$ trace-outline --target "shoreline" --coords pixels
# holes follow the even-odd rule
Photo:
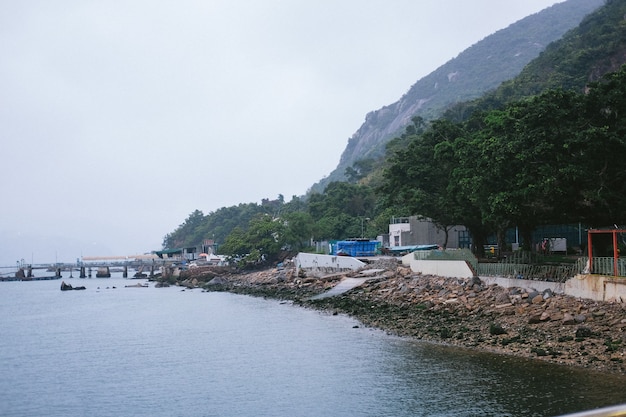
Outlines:
[[[191,288],[201,287],[208,291],[222,291],[288,301],[303,307],[349,315],[368,327],[380,329],[388,334],[487,352],[541,360],[563,365],[610,373],[626,374],[626,302],[600,302],[545,292],[528,292],[520,288],[506,288],[495,285],[487,286],[476,277],[469,279],[449,278],[417,274],[393,261],[369,265],[361,270],[316,277],[301,274],[297,277],[294,269],[270,269],[240,273],[224,270],[217,271],[200,268],[185,273],[180,284]],[[370,280],[340,295],[314,300],[310,298],[333,288],[343,277],[365,277]]]

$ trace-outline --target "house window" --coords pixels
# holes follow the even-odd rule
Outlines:
[[[459,246],[459,248],[470,248],[471,246],[471,237],[468,230],[462,230],[458,232]]]
[[[398,236],[394,236],[394,246],[399,246],[400,244],[400,237]]]

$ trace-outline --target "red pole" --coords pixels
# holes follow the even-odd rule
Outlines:
[[[617,231],[613,231],[613,235],[614,259],[614,276],[618,276],[618,255],[617,236]]]
[[[589,273],[591,274],[593,270],[592,268],[591,270],[591,265],[593,256],[593,252],[591,249],[591,230],[588,230],[587,233],[587,253],[589,256]]]

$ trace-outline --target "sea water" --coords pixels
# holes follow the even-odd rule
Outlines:
[[[395,337],[364,327],[349,317],[310,310],[274,300],[172,287],[163,289],[126,287],[146,280],[65,278],[65,282],[86,287],[83,291],[60,291],[60,281],[0,282],[0,416],[10,416],[452,416],[549,416],[626,402],[626,377],[602,374],[534,361],[481,353]]]

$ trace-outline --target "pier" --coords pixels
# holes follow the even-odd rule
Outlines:
[[[0,266],[0,281],[30,281],[60,279],[62,271],[70,271],[70,278],[74,278],[74,271],[78,278],[110,278],[112,273],[121,272],[124,278],[129,278],[129,270],[132,274],[132,278],[150,278],[160,273],[167,275],[172,273],[175,268],[185,264],[187,260],[174,258],[170,259],[162,259],[154,255],[136,255],[132,256],[86,256],[74,263],[32,264],[27,264],[22,261],[13,266]],[[45,276],[35,276],[37,270],[50,272]]]

